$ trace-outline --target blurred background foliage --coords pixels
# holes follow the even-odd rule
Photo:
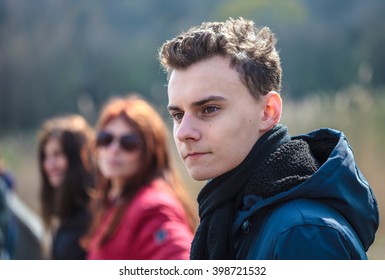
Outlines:
[[[83,114],[93,125],[102,105],[109,97],[134,92],[140,93],[156,106],[165,117],[167,100],[166,77],[158,63],[157,52],[164,41],[172,38],[181,32],[204,21],[217,21],[241,16],[254,21],[257,26],[268,26],[276,33],[283,66],[283,90],[284,108],[282,120],[292,134],[304,133],[322,126],[343,130],[351,143],[359,166],[371,184],[377,197],[381,212],[380,217],[384,222],[385,192],[383,185],[385,178],[384,167],[385,149],[384,140],[385,100],[385,0],[290,0],[196,0],[192,1],[172,0],[54,0],[0,0],[0,151],[8,166],[14,171],[18,183],[17,190],[22,199],[38,212],[38,177],[36,147],[36,131],[45,119],[70,112]],[[381,224],[375,242],[367,254],[372,259],[385,259],[385,230]],[[198,193],[203,183],[192,182],[179,160],[179,166],[194,196]]]
[[[324,91],[331,94],[348,86],[357,83],[372,87],[383,87],[385,82],[385,52],[381,51],[385,43],[385,16],[385,1],[381,0],[325,0],[321,1],[307,0],[237,0],[202,0],[188,1],[166,0],[111,0],[107,1],[95,0],[0,0],[0,132],[36,127],[45,118],[64,112],[80,112],[92,122],[101,105],[109,96],[134,91],[146,96],[152,103],[165,105],[166,99],[165,76],[157,60],[157,51],[163,42],[191,26],[206,21],[221,20],[231,17],[243,17],[254,20],[257,26],[267,25],[277,34],[284,72],[282,96],[296,100]]]

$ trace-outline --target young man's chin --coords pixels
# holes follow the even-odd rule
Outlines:
[[[194,180],[199,181],[203,181],[213,178],[207,174],[201,170],[192,169],[188,169],[188,172],[189,174]]]

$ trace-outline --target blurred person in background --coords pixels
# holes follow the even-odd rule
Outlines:
[[[305,135],[291,137],[286,126],[279,124],[282,110],[282,101],[280,95],[282,70],[278,53],[275,47],[276,38],[269,28],[257,28],[252,21],[240,18],[219,22],[207,22],[195,27],[164,43],[160,50],[160,61],[168,75],[168,109],[174,123],[174,139],[179,153],[190,175],[197,180],[209,180],[198,196],[200,223],[192,244],[191,259],[367,259],[366,252],[374,240],[379,224],[379,216],[377,202],[372,190],[356,164],[351,146],[342,132],[327,128],[317,130]]]
[[[9,259],[10,257],[9,250],[6,245],[7,241],[8,227],[8,215],[9,217],[8,210],[6,204],[6,186],[3,180],[0,180],[0,260],[3,259]]]
[[[96,158],[98,168],[96,182],[96,187],[91,204],[93,220],[89,233],[84,239],[88,252],[88,259],[132,259],[142,260],[149,259],[155,260],[162,259],[188,259],[196,221],[194,207],[177,171],[173,165],[169,147],[167,128],[159,114],[148,102],[136,95],[125,98],[113,98],[106,104],[101,113],[97,125]]]
[[[90,218],[88,209],[89,195],[89,190],[93,185],[93,165],[91,149],[94,136],[93,130],[89,125],[84,118],[79,115],[67,115],[69,116],[58,117],[47,120],[43,125],[39,133],[38,153],[40,174],[41,178],[41,203],[43,223],[52,236],[50,254],[49,258],[56,259],[85,259],[86,253],[80,245],[80,238],[85,232],[89,224]]]
[[[12,259],[15,247],[15,243],[17,238],[17,225],[10,212],[10,210],[7,204],[7,196],[15,190],[15,182],[14,178],[12,174],[6,167],[6,166],[4,161],[0,153],[0,259]]]

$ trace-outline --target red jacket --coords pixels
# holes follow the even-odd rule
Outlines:
[[[193,234],[188,225],[186,214],[181,204],[168,190],[167,186],[162,181],[158,180],[138,191],[126,209],[121,221],[112,237],[102,246],[98,248],[97,244],[101,237],[101,234],[109,224],[113,214],[117,209],[113,206],[109,209],[99,229],[94,235],[90,242],[88,250],[88,259],[99,259],[142,260],[151,259],[155,260],[166,259],[189,259],[189,255]]]

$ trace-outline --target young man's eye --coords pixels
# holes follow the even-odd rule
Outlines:
[[[176,113],[172,113],[171,115],[174,120],[177,121],[181,120],[183,117],[183,113],[179,112],[174,112]]]
[[[207,106],[209,107],[205,107],[203,110],[203,113],[208,114],[214,113],[219,110],[219,108],[215,106]]]

